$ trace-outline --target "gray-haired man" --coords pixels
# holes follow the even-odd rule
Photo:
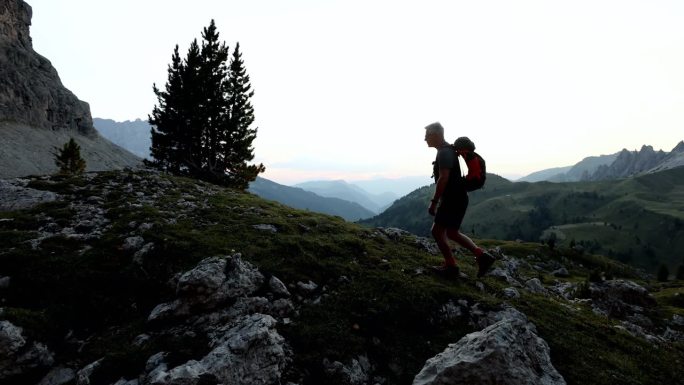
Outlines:
[[[428,210],[429,214],[435,217],[432,227],[432,234],[444,258],[444,265],[435,267],[436,271],[452,275],[458,276],[459,272],[453,253],[448,243],[448,239],[452,239],[460,245],[474,253],[478,266],[478,277],[483,276],[496,260],[493,256],[478,246],[468,237],[459,231],[468,205],[469,199],[462,179],[457,153],[454,149],[444,138],[444,129],[440,123],[436,122],[425,127],[425,140],[428,146],[437,149],[437,154],[433,169],[433,173],[436,183],[435,191]]]

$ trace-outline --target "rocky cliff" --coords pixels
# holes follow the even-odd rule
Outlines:
[[[629,151],[624,149],[620,152],[615,160],[609,165],[605,165],[599,166],[597,170],[590,176],[585,176],[584,180],[600,180],[624,178],[646,172],[656,167],[664,161],[668,154],[661,150],[656,152],[652,146],[645,145],[638,151]]]
[[[29,29],[31,22],[32,8],[22,0],[0,0],[0,151],[0,176],[16,176],[34,173],[49,173],[56,169],[52,160],[53,147],[60,146],[72,136],[82,146],[89,170],[102,170],[136,165],[140,159],[99,136],[93,125],[88,103],[80,100],[70,91],[63,86],[56,70],[47,59],[33,50]]]

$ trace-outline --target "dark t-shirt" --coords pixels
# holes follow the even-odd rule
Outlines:
[[[457,196],[466,195],[466,190],[461,182],[462,178],[461,174],[460,165],[458,161],[458,156],[452,146],[448,145],[445,145],[437,149],[438,150],[433,169],[435,181],[439,178],[439,170],[445,168],[451,169],[447,186],[442,196],[446,199]]]

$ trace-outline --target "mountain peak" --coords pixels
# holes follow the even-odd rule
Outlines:
[[[682,141],[681,141],[673,148],[672,152],[674,152],[679,153],[684,152],[684,140]]]

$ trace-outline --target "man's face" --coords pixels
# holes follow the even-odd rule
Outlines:
[[[426,131],[425,136],[425,140],[429,148],[430,147],[436,147],[438,143],[439,139],[439,135],[437,135],[437,133]]]

